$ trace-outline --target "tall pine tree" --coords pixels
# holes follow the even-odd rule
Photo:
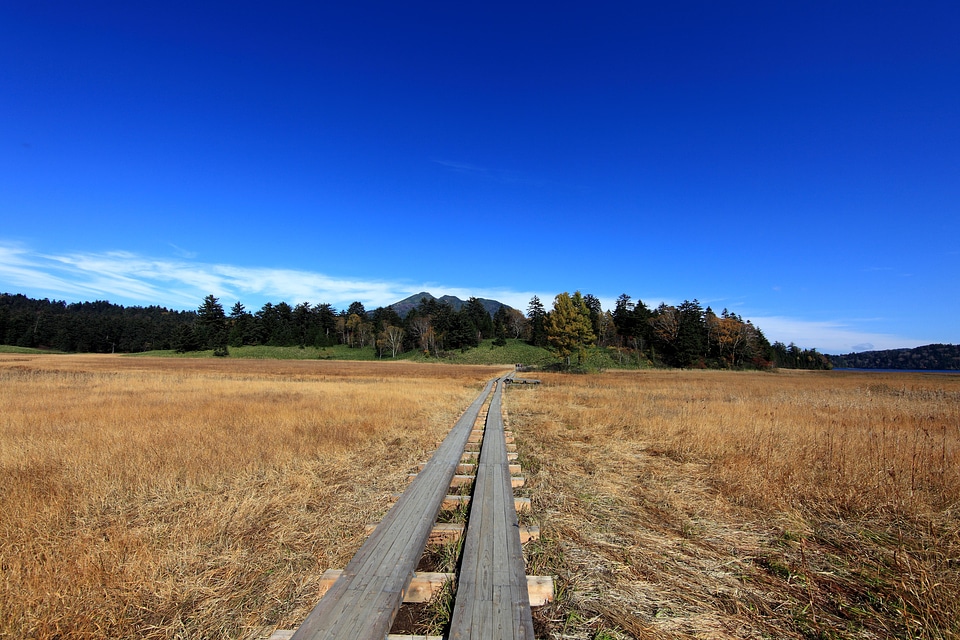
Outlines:
[[[197,332],[202,348],[213,349],[215,355],[227,355],[228,327],[224,309],[217,298],[210,294],[204,300],[197,312]]]
[[[534,295],[531,299],[527,311],[527,317],[529,321],[530,329],[530,344],[535,346],[546,347],[548,344],[547,338],[546,321],[547,314],[545,309],[538,296]]]

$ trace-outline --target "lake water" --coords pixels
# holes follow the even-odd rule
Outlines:
[[[919,373],[942,374],[949,374],[960,375],[960,370],[940,370],[918,369],[884,369],[850,368],[835,368],[831,371],[850,372],[866,372],[889,373]]]

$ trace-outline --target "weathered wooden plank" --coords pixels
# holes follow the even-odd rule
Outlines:
[[[479,451],[465,451],[462,458],[465,461],[476,461],[479,457]],[[519,455],[517,452],[507,452],[507,459],[511,461],[517,460]]]
[[[403,603],[409,604],[429,602],[440,592],[446,583],[454,579],[454,573],[434,572],[416,572],[411,580],[408,588],[403,597]],[[525,576],[530,603],[531,607],[542,606],[554,600],[554,584],[552,576]],[[329,569],[322,574],[318,587],[318,595],[322,597],[335,583],[343,573],[343,570]]]
[[[457,541],[461,539],[465,528],[464,525],[457,523],[436,523],[432,529],[428,538],[428,544],[435,545],[444,544]],[[519,532],[521,543],[525,544],[530,541],[534,541],[539,540],[540,534],[540,528],[536,525],[520,525]],[[370,535],[376,528],[377,524],[368,524],[365,528],[366,535]]]
[[[471,502],[471,496],[447,495],[442,502],[441,509],[447,511],[456,510],[462,506]],[[515,510],[519,513],[529,512],[531,508],[531,503],[529,498],[523,497],[515,497],[514,502]]]
[[[461,539],[464,531],[464,525],[457,523],[436,523],[432,530],[428,542],[431,544],[444,544],[457,541]]]
[[[403,597],[403,603],[421,603],[428,602],[440,592],[446,583],[453,579],[453,573],[429,572],[419,572],[414,574]],[[319,588],[319,593],[321,597],[331,588],[343,573],[343,570],[329,569],[321,577]]]
[[[465,505],[469,504],[470,500],[470,496],[452,495],[446,495],[441,504],[441,509],[445,511],[453,511],[460,508]]]
[[[444,640],[443,636],[421,635],[390,634],[386,636],[386,640]],[[268,640],[290,640],[293,636],[296,630],[276,630],[269,636]]]
[[[457,588],[457,596],[450,628],[450,639],[481,638],[499,640],[510,638],[534,639],[529,595],[524,567],[517,517],[517,503],[513,493],[500,404],[502,386],[498,386],[492,397],[486,423],[484,441],[477,465],[474,493],[469,515]]]
[[[444,640],[443,636],[418,635],[390,634],[386,636],[386,640]],[[276,630],[267,640],[290,640],[296,631],[294,630]]]
[[[474,475],[476,466],[474,463],[462,462],[457,465],[456,472],[457,474],[470,475]],[[418,470],[421,471],[426,467],[426,461],[418,464]],[[518,469],[515,474],[520,474],[519,465],[517,465]]]
[[[450,488],[456,488],[466,486],[468,486],[474,482],[475,475],[461,475],[457,474],[459,475],[454,475],[451,481]]]
[[[474,482],[475,475],[462,475],[458,474],[453,477],[450,486],[452,488],[457,488],[470,485]],[[512,488],[522,488],[525,484],[525,478],[521,476],[511,476],[511,482]],[[407,479],[411,480],[416,477],[417,474],[410,474]]]
[[[449,487],[454,488],[471,485],[474,479],[474,475],[457,474],[452,477]],[[407,479],[411,481],[420,474],[409,474]]]
[[[491,394],[492,380],[461,417],[423,470],[400,497],[344,570],[340,576],[293,636],[294,640],[333,638],[381,639],[386,636],[409,585],[438,513],[467,441],[485,400]]]

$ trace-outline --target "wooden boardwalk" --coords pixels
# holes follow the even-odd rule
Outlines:
[[[456,592],[456,598],[449,636],[451,640],[459,640],[467,638],[533,640],[534,634],[517,514],[515,506],[501,408],[502,384],[494,393],[488,413],[476,475]]]
[[[293,635],[293,640],[344,639],[383,640],[387,635],[420,559],[469,437],[482,405],[492,391],[494,381],[490,381],[459,420],[425,467],[393,506],[350,562],[340,577]]]
[[[430,536],[449,535],[448,527],[434,527],[440,509],[467,498],[446,495],[450,487],[464,481],[463,471],[475,471],[469,515],[465,531],[461,527],[464,543],[448,640],[472,638],[495,640],[513,639],[534,640],[530,593],[536,594],[537,605],[552,600],[553,586],[549,578],[526,577],[517,511],[529,505],[529,500],[514,498],[513,487],[523,483],[510,475],[519,470],[514,453],[509,453],[501,409],[504,378],[489,381],[430,459],[342,572],[329,572],[332,585],[296,632],[277,631],[271,639],[385,639],[402,602],[423,602],[437,592],[451,574],[414,574]],[[486,400],[490,399],[478,462],[466,464],[468,443],[480,440],[480,432],[472,431]],[[529,537],[537,527],[524,528],[523,535]]]

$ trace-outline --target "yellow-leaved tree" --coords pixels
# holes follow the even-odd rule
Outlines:
[[[553,309],[548,315],[546,320],[547,340],[553,350],[564,363],[566,367],[570,366],[571,354],[576,353],[578,358],[578,365],[582,364],[583,357],[587,347],[593,343],[595,339],[588,309],[579,290],[572,297],[566,292],[560,294],[555,297]]]

